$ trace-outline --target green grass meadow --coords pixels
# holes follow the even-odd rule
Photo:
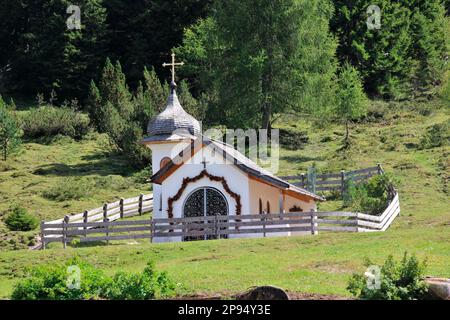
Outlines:
[[[154,260],[158,268],[166,271],[179,285],[177,290],[180,295],[203,293],[210,294],[234,293],[255,285],[275,285],[294,292],[329,294],[347,297],[346,284],[351,273],[364,271],[363,260],[366,256],[380,264],[391,254],[400,259],[405,250],[428,262],[427,275],[450,277],[450,207],[448,184],[450,168],[450,145],[421,150],[419,145],[429,126],[449,121],[449,107],[437,101],[425,103],[401,103],[396,104],[373,102],[371,109],[382,115],[372,120],[352,125],[351,132],[352,148],[341,151],[344,129],[336,124],[318,129],[302,119],[281,118],[276,126],[307,133],[309,141],[295,150],[282,149],[280,155],[280,168],[278,175],[289,175],[303,172],[314,163],[319,171],[336,172],[342,169],[358,169],[381,163],[385,171],[393,173],[399,181],[398,188],[400,196],[401,214],[386,232],[372,233],[321,233],[315,236],[288,237],[257,239],[218,240],[198,242],[158,244],[143,242],[113,242],[109,245],[70,247],[65,251],[57,242],[44,251],[31,251],[26,248],[26,237],[32,237],[37,231],[24,233],[8,231],[2,220],[5,213],[13,203],[19,204],[38,216],[40,220],[50,220],[100,206],[105,202],[151,192],[150,184],[137,178],[144,174],[127,163],[126,159],[113,153],[103,135],[91,134],[83,140],[77,141],[63,138],[50,142],[27,141],[19,154],[0,164],[0,298],[8,298],[15,283],[25,275],[27,267],[48,263],[61,263],[76,255],[111,274],[117,271],[141,271],[148,260]],[[46,198],[45,193],[68,181],[80,181],[95,180],[95,186],[80,199],[57,201]],[[341,209],[342,201],[330,201],[320,204],[319,210]]]

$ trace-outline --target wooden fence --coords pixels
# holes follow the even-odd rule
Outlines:
[[[264,237],[278,234],[288,236],[300,232],[316,234],[320,231],[345,232],[358,232],[385,231],[400,212],[400,205],[397,193],[385,211],[379,216],[375,216],[350,212],[304,212],[248,215],[208,216],[181,218],[113,221],[108,220],[89,222],[71,222],[64,220],[58,223],[41,223],[41,229],[43,248],[49,242],[62,242],[65,248],[67,244],[75,240],[81,243],[90,242],[122,240],[133,239],[148,239],[152,241],[156,238],[179,237],[185,240],[202,239],[212,239],[225,238],[231,235],[251,235]]]
[[[356,182],[364,181],[375,175],[383,174],[383,170],[380,163],[376,166],[352,171],[347,171],[343,170],[339,173],[335,173],[317,174],[315,184],[315,192],[338,191],[342,194],[344,193],[347,180],[351,179]],[[307,175],[303,173],[299,175],[287,176],[281,177],[282,179],[291,181],[296,186],[312,191],[311,182],[308,182]]]
[[[153,211],[153,194],[142,194],[136,197],[125,199],[121,199],[115,202],[110,203],[106,203],[101,207],[85,211],[81,213],[68,215],[61,219],[41,223],[41,230],[44,227],[47,233],[45,237],[41,235],[42,246],[45,246],[45,242],[62,241],[61,239],[64,235],[63,229],[61,229],[61,225],[85,224],[84,228],[92,228],[88,223],[107,222],[113,222],[120,219],[142,214]]]

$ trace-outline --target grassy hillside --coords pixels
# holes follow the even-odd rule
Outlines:
[[[280,119],[277,126],[287,129],[296,136],[306,134],[309,141],[297,147],[282,149],[278,176],[303,172],[314,163],[320,170],[329,172],[367,167],[381,161],[385,170],[394,174],[399,180],[399,189],[402,212],[388,231],[383,233],[355,234],[322,233],[317,236],[242,240],[225,240],[189,243],[159,244],[112,244],[108,246],[61,249],[59,243],[47,251],[10,250],[14,248],[25,248],[28,240],[18,233],[11,232],[0,222],[1,241],[0,264],[0,297],[7,297],[15,281],[23,276],[25,267],[48,262],[60,262],[74,255],[78,255],[111,273],[120,270],[141,270],[148,259],[154,259],[159,267],[167,271],[180,285],[180,293],[210,292],[235,292],[256,284],[273,284],[298,292],[348,295],[345,289],[347,279],[352,272],[363,270],[362,259],[367,256],[380,263],[390,254],[400,257],[405,250],[428,259],[428,274],[450,277],[450,217],[448,187],[450,167],[448,137],[444,146],[421,149],[433,125],[450,122],[449,108],[440,101],[418,103],[391,103],[373,102],[368,119],[352,127],[352,148],[340,151],[344,130],[341,126],[331,125],[318,129],[309,122],[291,117]],[[144,182],[146,174],[131,167],[123,157],[112,154],[104,136],[93,134],[81,142],[60,138],[48,143],[26,142],[21,153],[5,163],[0,162],[0,212],[5,212],[15,201],[45,220],[61,217],[66,214],[99,206],[104,202],[149,191],[149,185]],[[61,183],[72,185],[89,185],[91,189],[86,196],[78,200],[54,201],[45,196],[46,192],[61,188]],[[336,209],[342,206],[340,200],[321,204],[321,209]],[[25,235],[32,237],[32,232]]]

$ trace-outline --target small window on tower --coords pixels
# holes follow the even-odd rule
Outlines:
[[[160,169],[162,168],[170,162],[172,160],[168,157],[164,157],[160,162]]]

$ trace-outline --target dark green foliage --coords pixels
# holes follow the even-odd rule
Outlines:
[[[107,58],[98,89],[94,82],[91,83],[91,92],[88,99],[90,104],[88,107],[94,117],[98,131],[107,133],[109,137],[119,151],[128,156],[137,164],[144,165],[150,161],[149,150],[138,143],[142,138],[145,132],[145,124],[153,113],[153,105],[149,93],[140,85],[138,89],[137,95],[133,97],[126,82],[126,78],[118,61],[113,65]]]
[[[89,128],[90,120],[88,115],[80,112],[75,111],[67,107],[61,107],[43,106],[36,109],[32,109],[25,114],[22,118],[22,128],[26,137],[30,138],[51,137],[59,134],[71,137],[76,139],[80,139],[89,132]]]
[[[425,149],[433,148],[442,146],[446,145],[450,145],[450,121],[447,122],[436,124],[428,128],[426,134],[422,138],[420,142],[420,148]]]
[[[10,231],[27,231],[34,230],[38,225],[38,219],[34,216],[28,213],[27,210],[19,206],[15,206],[10,210],[11,212],[7,215],[5,219],[5,223]]]
[[[94,299],[112,299],[147,300],[167,296],[173,293],[175,286],[165,272],[157,272],[154,267],[154,263],[149,263],[141,274],[132,274],[124,272],[119,272],[112,278],[105,275],[103,271],[77,258],[73,258],[63,265],[46,265],[32,268],[28,272],[27,278],[20,281],[15,285],[11,298],[17,300],[71,300]],[[70,277],[70,266],[75,266],[79,268],[80,272],[80,281],[77,287],[76,277]]]
[[[352,177],[347,177],[344,197],[344,206],[349,207],[354,211],[374,215],[381,215],[387,207],[388,201],[392,199],[394,188],[395,179],[389,174],[384,174],[372,177],[368,181],[357,184],[352,180]]]
[[[341,62],[348,61],[360,71],[366,91],[369,95],[374,96],[380,95],[385,98],[404,98],[411,88],[422,91],[433,85],[439,84],[441,80],[445,56],[444,9],[440,0],[423,1],[397,0],[381,0],[375,3],[368,0],[334,0],[336,13],[332,20],[331,27],[334,33],[338,36],[339,42],[337,54]],[[370,4],[377,4],[381,10],[381,29],[370,30],[366,24],[368,15],[366,11]]]
[[[365,300],[404,300],[423,299],[428,290],[424,279],[424,272],[426,268],[426,261],[420,262],[413,254],[410,258],[406,252],[399,263],[394,260],[392,255],[387,258],[380,270],[380,288],[368,288],[366,277],[362,274],[353,274],[348,283],[347,290],[351,292],[355,297]],[[366,258],[365,265],[367,267],[374,265],[369,259]]]
[[[284,147],[291,150],[302,149],[307,142],[308,144],[309,138],[306,132],[297,130],[292,128],[280,128],[279,130],[279,134],[280,144]]]
[[[15,285],[11,298],[15,300],[74,300],[98,298],[104,296],[105,289],[108,285],[110,280],[102,271],[97,269],[90,265],[75,258],[70,260],[64,265],[46,265],[32,268],[28,271],[27,278],[20,281]],[[77,266],[80,270],[81,280],[79,288],[73,287],[73,289],[69,289],[68,284],[69,275],[68,270],[68,266]]]
[[[207,93],[205,100],[210,102],[206,118],[211,123],[243,128],[259,126],[266,129],[271,126],[274,114],[281,113],[288,109],[309,112],[332,104],[333,92],[333,80],[335,69],[334,56],[335,42],[328,32],[328,20],[332,12],[332,6],[327,0],[303,1],[286,0],[266,1],[245,0],[215,1],[213,15],[186,30],[183,45],[175,51],[193,66],[181,71],[193,79],[194,86]]]
[[[346,128],[345,143],[347,146],[349,143],[349,124],[352,120],[356,120],[364,116],[367,111],[367,99],[362,86],[357,70],[349,64],[345,63],[340,73],[338,82],[339,86],[337,94],[337,103],[333,113],[336,120],[344,124]]]
[[[154,263],[148,263],[142,274],[132,274],[124,272],[119,272],[114,276],[107,289],[105,295],[108,299],[115,300],[148,300],[157,297],[162,297],[170,295],[174,291],[175,287],[174,283],[170,280],[165,272],[159,273],[155,271]]]
[[[178,95],[179,97],[180,103],[187,112],[199,121],[205,120],[206,110],[207,112],[207,106],[205,102],[202,98],[197,100],[191,95],[188,83],[185,81],[181,81],[178,91]]]
[[[441,83],[446,67],[446,59],[447,53],[445,28],[445,10],[441,0],[429,0],[425,1],[419,0],[405,0],[401,1],[411,10],[411,36],[413,40],[410,53],[414,60],[415,66],[413,70],[413,77],[414,89],[422,92],[430,89]]]
[[[331,27],[339,39],[338,56],[341,62],[348,61],[360,71],[367,92],[371,95],[379,94],[388,97],[401,95],[405,85],[404,80],[408,74],[410,59],[407,54],[411,44],[411,38],[409,34],[410,14],[408,9],[403,7],[398,1],[382,0],[375,3],[381,8],[381,28],[372,30],[367,27],[366,22],[368,17],[366,10],[374,2],[367,0],[335,0],[336,13],[332,20]]]
[[[97,76],[98,70],[105,51],[106,12],[102,5],[102,0],[80,0],[75,3],[81,7],[81,30],[68,30],[66,21],[70,16],[65,12],[72,1],[66,0],[38,0],[34,1],[4,1],[0,9],[0,42],[2,43],[0,55],[0,70],[4,68],[7,82],[6,86],[9,90],[32,96],[39,92],[49,93],[55,89],[60,97],[82,97],[86,95],[90,79]]]
[[[8,155],[14,152],[18,149],[21,144],[21,138],[22,133],[20,129],[19,123],[14,113],[15,104],[12,100],[8,105],[4,100],[0,94],[0,147],[1,157],[3,161],[7,160]]]
[[[106,0],[103,4],[107,10],[108,38],[108,55],[114,60],[120,60],[132,88],[136,88],[142,77],[142,70],[146,67],[154,66],[160,78],[167,78],[167,69],[162,67],[162,62],[170,62],[170,50],[181,43],[184,29],[192,24],[199,18],[205,15],[209,10],[209,6],[212,0],[174,0],[170,1],[164,0],[132,0]]]

